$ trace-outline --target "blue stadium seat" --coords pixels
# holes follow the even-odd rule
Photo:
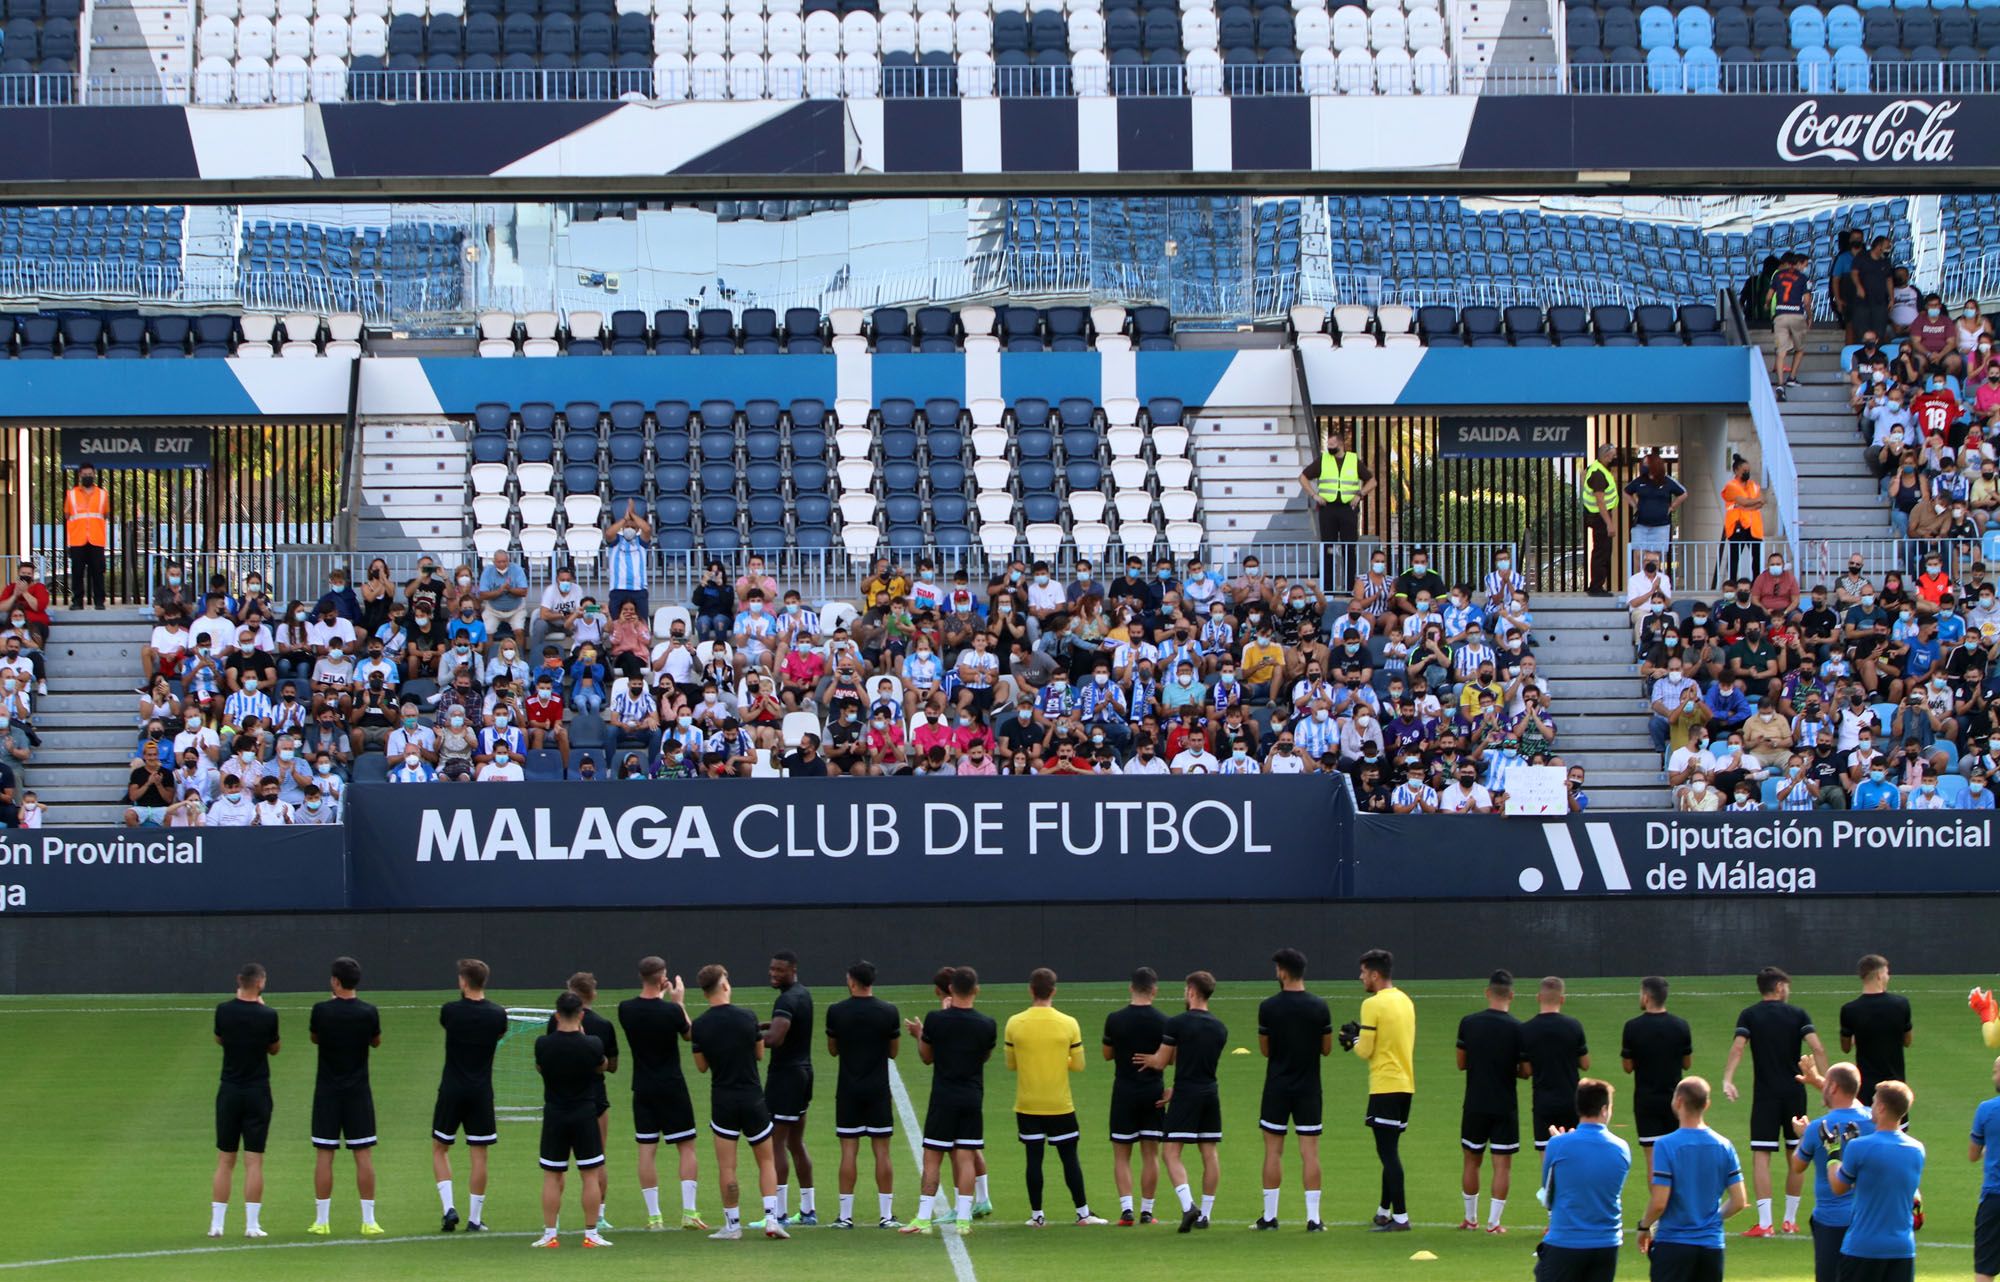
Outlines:
[[[654,315],[654,352],[663,355],[687,355],[693,351],[693,340],[689,319],[686,313],[678,310],[659,310]]]

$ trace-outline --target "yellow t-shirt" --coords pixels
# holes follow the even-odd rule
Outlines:
[[[1284,650],[1280,645],[1260,646],[1254,640],[1244,647],[1242,654],[1243,680],[1251,684],[1261,684],[1274,681],[1284,662]]]
[[[1413,1003],[1404,991],[1398,988],[1388,988],[1366,997],[1360,1011],[1361,1036],[1354,1051],[1369,1062],[1369,1094],[1414,1093],[1414,1055],[1415,1019]]]
[[[1005,1062],[1018,1075],[1014,1110],[1018,1113],[1040,1116],[1056,1116],[1075,1112],[1068,1074],[1084,1070],[1084,1054],[1080,1028],[1075,1018],[1049,1007],[1033,1006],[1009,1018],[1004,1033]]]

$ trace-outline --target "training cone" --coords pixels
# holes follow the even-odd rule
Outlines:
[[[1438,1257],[1432,1252],[1428,1250],[1419,1250],[1409,1257],[1412,1261],[1436,1261]]]
[[[1238,1047],[1231,1051],[1231,1055],[1248,1055],[1251,1053],[1247,1047]]]

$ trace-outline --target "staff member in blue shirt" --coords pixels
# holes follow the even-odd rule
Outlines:
[[[1549,1212],[1549,1226],[1538,1248],[1535,1282],[1613,1282],[1623,1230],[1622,1187],[1632,1164],[1628,1144],[1607,1130],[1611,1118],[1613,1087],[1607,1082],[1587,1077],[1578,1083],[1575,1102],[1580,1125],[1573,1130],[1553,1128],[1544,1154],[1539,1198]]]
[[[1731,1142],[1706,1127],[1705,1116],[1712,1095],[1708,1082],[1699,1076],[1689,1076],[1678,1082],[1672,1104],[1680,1127],[1654,1144],[1650,1203],[1637,1225],[1639,1248],[1650,1256],[1650,1282],[1722,1282],[1724,1266],[1724,1221],[1745,1209],[1748,1202],[1739,1159]]]
[[[1916,1246],[1915,1231],[1921,1224],[1920,1184],[1926,1157],[1925,1147],[1901,1129],[1915,1097],[1909,1085],[1894,1080],[1877,1083],[1872,1110],[1873,1133],[1827,1143],[1838,1161],[1827,1177],[1835,1194],[1854,1193],[1852,1221],[1841,1247],[1839,1282],[1913,1282]]]
[[[1971,1129],[1970,1160],[1983,1163],[1983,1175],[1975,1224],[1973,1275],[1981,1282],[1993,1282],[2000,1273],[2000,1059],[1996,1059],[1993,1068],[1993,1079],[1996,1095],[1980,1104],[1975,1113]]]
[[[1809,1168],[1815,1172],[1814,1203],[1810,1224],[1814,1250],[1815,1282],[1838,1282],[1841,1244],[1852,1221],[1853,1197],[1834,1192],[1829,1181],[1830,1142],[1851,1125],[1864,1134],[1874,1130],[1871,1114],[1857,1103],[1861,1082],[1859,1069],[1853,1063],[1833,1063],[1821,1077],[1810,1057],[1801,1057],[1800,1079],[1807,1087],[1819,1089],[1827,1112],[1816,1120],[1793,1118],[1793,1131],[1802,1137],[1789,1159],[1792,1172],[1802,1174]]]

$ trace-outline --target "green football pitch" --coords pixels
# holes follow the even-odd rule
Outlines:
[[[694,1268],[827,1281],[921,1278],[997,1281],[1063,1276],[1094,1279],[1327,1277],[1465,1282],[1527,1278],[1541,1220],[1532,1151],[1519,1155],[1504,1237],[1460,1232],[1456,1020],[1482,1004],[1478,981],[1410,983],[1418,1014],[1418,1097],[1403,1147],[1414,1233],[1368,1234],[1379,1172],[1362,1119],[1365,1068],[1338,1052],[1325,1063],[1328,1128],[1324,1138],[1326,1235],[1305,1235],[1296,1164],[1289,1151],[1279,1234],[1247,1232],[1260,1210],[1258,1099],[1264,1063],[1255,1053],[1255,1008],[1271,983],[1226,982],[1213,1005],[1243,1052],[1223,1059],[1224,1168],[1212,1231],[1177,1236],[1171,1187],[1161,1181],[1162,1224],[1142,1229],[1072,1228],[1058,1164],[1048,1162],[1050,1229],[1029,1230],[1011,1113],[1013,1082],[997,1055],[988,1072],[987,1137],[995,1215],[951,1249],[943,1238],[800,1229],[790,1242],[711,1243],[698,1233],[647,1233],[635,1174],[626,1079],[612,1078],[609,1251],[578,1250],[575,1176],[565,1198],[562,1250],[530,1252],[539,1217],[535,1125],[503,1123],[482,1237],[439,1235],[428,1126],[442,1050],[435,1009],[449,993],[377,992],[385,1033],[372,1065],[380,1131],[378,1217],[389,1236],[362,1240],[349,1159],[338,1159],[332,1238],[313,1238],[307,1115],[315,1054],[305,1035],[305,1012],[323,993],[273,992],[283,1021],[261,1243],[243,1241],[240,1184],[223,1240],[206,1239],[217,1051],[208,1034],[213,995],[0,999],[0,1273],[59,1281],[294,1279],[658,1278]],[[1908,1072],[1918,1095],[1914,1131],[1931,1146],[1918,1278],[1966,1279],[1980,1171],[1965,1159],[1970,1112],[1993,1093],[1990,1064],[1964,1000],[1968,987],[1991,977],[1897,976],[1897,989],[1913,998],[1917,1032]],[[1116,984],[1064,985],[1056,1001],[1084,1026],[1090,1068],[1075,1079],[1092,1209],[1117,1217],[1104,1119],[1112,1073],[1097,1052],[1102,1020],[1124,997]],[[1719,1083],[1736,1012],[1755,997],[1747,978],[1680,980],[1671,1003],[1695,1028],[1695,1070],[1719,1087],[1710,1121],[1748,1157],[1748,1104],[1721,1101]],[[1587,1027],[1594,1069],[1628,1094],[1617,1060],[1619,1028],[1636,1008],[1636,980],[1577,983],[1567,1007]],[[1755,1210],[1732,1221],[1727,1274],[1733,1279],[1810,1279],[1809,1238],[1739,1241]],[[832,1221],[837,1189],[830,1062],[820,1041],[819,1102],[808,1124],[821,1219]],[[1851,978],[1800,978],[1793,990],[1837,1055],[1837,1009],[1857,988]],[[895,1142],[898,1216],[914,1215],[918,1180],[907,1136]],[[1352,979],[1318,977],[1312,986],[1332,1002],[1336,1021],[1352,1018],[1361,996]],[[1024,984],[988,984],[980,1006],[1000,1020],[1027,1003]],[[921,1115],[930,1073],[907,1047],[899,1066]],[[720,1222],[710,1140],[703,1134],[701,1210]],[[875,1197],[865,1156],[855,1218],[873,1224]],[[911,1014],[930,1007],[929,989],[883,988]],[[494,992],[510,1005],[547,1006],[553,993]],[[1639,1213],[1643,1164],[1626,1188],[1626,1222]],[[807,963],[822,1009],[841,991]],[[1644,1277],[1644,1262],[1628,1239],[1622,1275]],[[679,1198],[669,1150],[663,1199],[670,1213]],[[745,984],[737,996],[767,1011],[771,992]],[[461,1213],[468,1180],[463,1146],[454,1151]],[[628,991],[608,981],[599,1005],[608,1012]],[[700,1117],[707,1093],[690,1067]],[[1614,1127],[1630,1139],[1629,1117],[1614,1115]],[[1515,1013],[1533,1014],[1530,986]]]

